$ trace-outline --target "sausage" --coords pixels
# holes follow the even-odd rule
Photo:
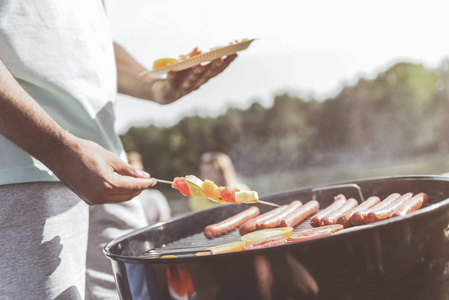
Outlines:
[[[280,214],[281,214],[286,210],[288,209],[289,205],[287,204],[288,205],[284,205],[276,209],[271,211],[273,213],[267,212],[267,213],[260,216],[255,219],[255,230],[259,230],[261,225],[262,224],[276,217]]]
[[[237,214],[218,223],[206,226],[206,227],[203,233],[206,237],[206,238],[211,239],[222,234],[232,230],[236,228],[251,219],[257,217],[260,213],[259,207],[253,206]]]
[[[346,198],[340,198],[335,201],[329,206],[325,209],[319,212],[313,216],[310,222],[310,225],[314,227],[322,226],[323,225],[322,220],[322,218],[326,216],[326,215],[339,208],[346,202]]]
[[[358,202],[354,198],[350,198],[341,206],[337,209],[331,212],[322,218],[322,223],[325,225],[331,225],[336,224],[337,221],[340,216],[350,210],[358,206]]]
[[[258,221],[265,220],[270,218],[286,209],[289,205],[285,205],[280,207],[279,207],[265,213],[255,218],[249,220],[242,225],[239,230],[239,234],[243,236],[244,235],[251,232],[256,231],[257,229],[256,225]]]
[[[303,205],[301,201],[297,200],[295,200],[289,204],[286,209],[270,218],[266,219],[260,220],[256,222],[256,226],[257,230],[272,228],[278,227],[283,219],[289,214],[294,211],[301,207]]]
[[[281,222],[280,226],[283,227],[293,227],[305,219],[309,216],[317,212],[319,208],[319,202],[315,200],[311,200],[298,209],[285,216]]]
[[[392,214],[391,217],[394,217],[403,216],[417,210],[421,208],[423,204],[425,204],[429,201],[429,197],[427,194],[423,193],[419,193],[410,199],[406,201],[398,207],[396,209]]]
[[[346,197],[342,194],[338,194],[338,195],[334,197],[334,202],[340,200],[345,200],[346,202]]]
[[[374,209],[368,213],[365,219],[365,223],[369,224],[389,218],[395,210],[397,208],[403,203],[407,201],[411,198],[413,197],[413,193],[406,193],[387,206],[379,209]]]
[[[316,228],[306,229],[298,231],[292,234],[290,238],[292,242],[298,242],[317,238],[331,235],[338,231],[342,230],[343,226],[340,224],[334,224],[336,225],[331,225],[323,226]]]
[[[346,228],[353,226],[350,222],[350,220],[353,214],[357,212],[361,212],[368,209],[372,207],[380,202],[380,198],[376,196],[372,196],[363,202],[359,205],[350,210],[338,218],[336,223],[339,224],[343,225],[345,229]]]
[[[389,205],[396,200],[401,196],[399,193],[392,193],[386,198],[382,201],[369,209],[357,211],[358,212],[354,212],[350,219],[350,223],[353,225],[360,225],[365,224],[365,220],[368,213],[373,210],[378,209],[380,209],[388,205]]]

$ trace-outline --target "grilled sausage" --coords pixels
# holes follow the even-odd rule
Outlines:
[[[423,193],[419,193],[396,208],[396,210],[392,213],[391,217],[394,217],[403,216],[417,210],[421,208],[423,204],[427,203],[429,201],[429,197],[427,194]]]
[[[334,202],[338,200],[345,200],[345,201],[347,200],[345,196],[342,194],[338,194],[338,195],[334,197]]]
[[[206,238],[211,239],[222,234],[232,230],[236,228],[251,219],[257,217],[260,213],[259,207],[253,206],[244,211],[237,214],[218,223],[206,226],[206,227],[203,233],[206,237]]]
[[[358,202],[354,198],[350,198],[341,206],[337,209],[324,216],[322,219],[322,223],[325,225],[331,225],[336,224],[337,221],[339,217],[348,211],[358,206]]]
[[[380,198],[376,196],[372,196],[363,202],[359,205],[350,210],[338,218],[336,223],[339,224],[343,225],[345,229],[346,228],[351,227],[353,224],[350,223],[350,220],[353,214],[357,212],[358,213],[359,213],[368,209],[374,206],[380,202]]]
[[[298,209],[285,216],[281,222],[280,226],[283,227],[294,227],[309,216],[317,212],[319,208],[319,202],[315,200],[311,200]]]
[[[284,205],[284,206],[279,207],[265,213],[255,218],[249,220],[242,225],[239,230],[239,234],[243,236],[244,235],[246,234],[257,230],[256,226],[257,222],[265,220],[271,218],[286,209],[287,209],[288,205]]]
[[[389,205],[396,200],[401,196],[399,193],[393,193],[376,205],[368,209],[366,209],[354,212],[350,219],[350,223],[353,225],[360,225],[365,224],[365,220],[368,213],[373,210],[380,209]]]
[[[332,204],[325,209],[320,212],[319,212],[313,216],[310,222],[310,225],[314,227],[322,226],[323,224],[322,219],[327,215],[341,207],[346,201],[346,198],[340,198],[335,200]]]
[[[407,201],[411,198],[413,197],[413,193],[406,193],[387,206],[379,209],[375,209],[369,212],[366,217],[365,219],[365,223],[369,224],[389,218],[395,210],[397,208],[403,203]]]
[[[299,208],[303,205],[301,201],[297,200],[295,200],[288,205],[286,209],[270,218],[266,219],[260,220],[256,222],[256,226],[257,230],[272,228],[278,227],[283,219],[289,214],[293,212]]]

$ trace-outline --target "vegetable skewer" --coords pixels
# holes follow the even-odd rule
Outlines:
[[[279,207],[279,205],[273,203],[260,200],[259,200],[256,192],[248,192],[251,195],[256,196],[250,201],[252,202],[246,202],[247,203],[260,203],[266,205],[277,207]],[[234,201],[224,201],[220,199],[214,199],[203,194],[199,195],[207,198],[213,201],[222,203],[226,202],[239,203],[245,203],[244,201],[240,202],[236,202],[234,197]],[[174,182],[175,181],[171,181],[159,179],[154,178],[155,181],[158,182],[172,185],[172,187],[177,188],[173,186]],[[200,180],[195,177],[191,175],[190,176],[192,177],[200,181]],[[245,194],[246,192],[242,192],[240,193]],[[199,188],[201,187],[197,186],[195,187]],[[219,197],[215,197],[213,198],[217,198]]]

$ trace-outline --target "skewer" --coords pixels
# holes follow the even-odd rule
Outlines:
[[[276,207],[280,207],[280,205],[273,203],[260,200],[258,200],[257,203],[259,203],[267,205]]]
[[[261,203],[262,204],[276,207],[280,207],[281,206],[273,203],[260,200],[257,200],[257,203]],[[172,185],[174,183],[171,181],[165,180],[153,178],[156,182],[158,182]]]
[[[174,183],[171,181],[164,180],[153,178],[156,182],[164,183],[172,185]]]

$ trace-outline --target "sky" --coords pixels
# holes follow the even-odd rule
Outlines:
[[[222,74],[212,79],[198,90],[169,105],[161,106],[152,102],[121,95],[117,95],[117,132],[124,133],[132,126],[146,126],[152,124],[160,126],[171,126],[187,115],[216,116],[223,113],[230,107],[245,109],[255,100],[269,108],[275,95],[286,93],[307,98],[312,97],[323,100],[336,95],[344,85],[354,85],[360,77],[371,78],[400,61],[420,63],[428,67],[438,67],[444,59],[449,58],[449,0],[403,1],[389,1],[326,0],[322,1],[284,0],[271,1],[259,0],[229,0],[224,2],[169,0],[108,0],[107,5],[108,16],[114,40],[121,45],[138,61],[147,68],[151,68],[153,61],[163,57],[176,57],[189,52],[196,47],[203,51],[245,38],[257,38],[247,50],[240,52],[238,57]]]

